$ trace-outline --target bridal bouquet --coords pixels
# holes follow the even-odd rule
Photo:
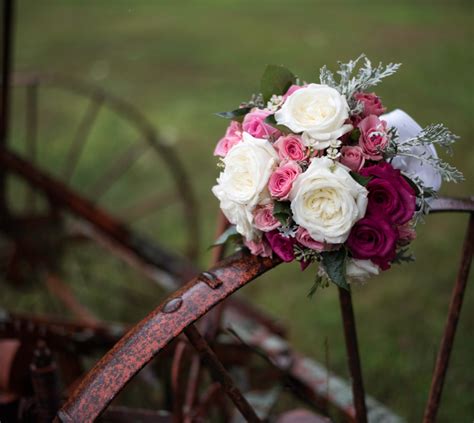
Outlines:
[[[276,255],[285,262],[299,261],[303,269],[315,261],[319,264],[315,287],[328,285],[329,281],[348,289],[348,283],[362,281],[387,269],[394,263],[411,260],[407,245],[415,238],[415,227],[421,215],[429,211],[429,202],[439,189],[442,179],[456,182],[462,180],[462,174],[437,156],[435,145],[450,150],[457,137],[441,124],[430,125],[423,129],[400,109],[386,115],[381,99],[369,89],[397,71],[399,64],[378,65],[374,67],[364,55],[355,60],[340,64],[336,75],[325,67],[320,70],[319,83],[302,82],[282,66],[268,66],[261,80],[261,92],[235,110],[218,114],[231,120],[224,137],[217,144],[214,154],[220,157],[221,172],[212,191],[219,200],[221,210],[232,225],[217,242],[225,242],[230,236],[238,238],[253,254],[265,257]]]

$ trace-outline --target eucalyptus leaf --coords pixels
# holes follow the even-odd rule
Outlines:
[[[243,107],[245,108],[234,109],[236,110],[223,112],[216,113],[217,116],[228,119],[235,120],[241,122],[242,122],[245,116],[245,115],[249,113],[251,109],[250,107]]]
[[[235,225],[231,225],[222,233],[211,247],[211,248],[216,246],[223,245],[230,241],[234,241],[239,239],[241,236],[237,231]]]
[[[279,65],[268,65],[265,70],[262,77],[261,82],[261,91],[263,98],[265,102],[269,101],[272,95],[281,95],[285,94],[288,89],[291,85],[296,83],[296,77],[291,71],[284,67]]]
[[[346,264],[347,250],[344,248],[340,248],[339,250],[333,251],[321,252],[322,259],[322,263],[327,274],[333,283],[334,283],[341,288],[348,290],[350,289],[348,284],[346,280]]]

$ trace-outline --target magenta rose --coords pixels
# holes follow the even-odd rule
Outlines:
[[[244,242],[245,246],[249,249],[252,254],[255,255],[263,257],[271,257],[272,255],[272,250],[270,246],[266,240],[262,239],[258,241],[251,241],[245,240]]]
[[[340,151],[341,154],[340,159],[340,163],[341,163],[351,169],[352,171],[357,172],[364,166],[365,160],[364,153],[361,147],[357,146],[343,146]]]
[[[301,168],[297,163],[293,161],[288,161],[290,162],[282,163],[272,174],[269,179],[268,186],[271,195],[276,198],[280,200],[287,200],[294,181],[301,172]]]
[[[294,238],[282,236],[277,230],[265,233],[265,236],[269,243],[274,253],[279,257],[285,262],[290,262],[295,259],[293,247],[296,242]]]
[[[251,112],[245,115],[242,125],[243,130],[251,135],[256,138],[267,139],[271,137],[276,138],[280,136],[281,132],[277,129],[269,125],[264,122],[267,116],[271,115],[271,112],[259,109],[256,109]]]
[[[398,237],[398,232],[384,216],[380,215],[372,215],[359,220],[352,229],[347,241],[347,245],[353,257],[357,259],[369,259],[379,266],[383,270],[387,270],[390,266],[390,262],[396,257],[396,248]]]
[[[305,159],[307,154],[306,151],[306,147],[302,144],[300,136],[295,135],[287,135],[279,138],[274,144],[274,148],[276,149],[281,160],[287,160],[300,161]]]
[[[362,103],[364,107],[362,114],[364,116],[374,115],[379,116],[384,113],[385,113],[386,109],[383,105],[379,97],[373,93],[358,92],[354,95],[354,99]]]
[[[273,215],[273,203],[270,203],[263,206],[257,206],[253,212],[254,218],[254,226],[261,231],[268,232],[275,229],[282,225]]]
[[[414,188],[409,184],[398,169],[394,169],[391,164],[385,162],[381,162],[375,165],[364,168],[360,171],[361,176],[372,177],[366,187],[369,192],[368,199],[367,214],[381,215],[385,215],[388,220],[397,225],[401,225],[406,223],[413,217],[416,207],[416,197]]]
[[[370,115],[363,119],[358,125],[360,131],[359,144],[367,158],[378,161],[383,158],[382,152],[388,147],[389,140],[386,128],[387,125],[385,121],[381,120],[376,115]]]
[[[296,241],[301,245],[319,252],[323,251],[325,248],[325,244],[321,242],[317,241],[312,238],[307,230],[300,226],[297,231],[295,237]]]
[[[240,123],[235,121],[231,121],[231,122],[227,129],[224,137],[220,139],[214,151],[214,155],[217,156],[225,157],[230,149],[235,145],[239,143],[242,139],[242,127]]]

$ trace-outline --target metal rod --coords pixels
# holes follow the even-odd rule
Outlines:
[[[339,297],[343,323],[345,340],[349,367],[352,383],[353,400],[356,413],[356,423],[367,423],[367,413],[365,401],[365,395],[358,344],[355,319],[350,291],[339,288]]]
[[[13,0],[3,0],[2,31],[2,48],[1,79],[0,87],[1,91],[0,98],[0,146],[5,146],[7,142],[9,127],[10,88],[10,83],[12,63],[13,33],[13,29],[14,9]],[[7,211],[6,198],[5,170],[0,167],[0,210]]]
[[[423,423],[431,423],[435,421],[440,403],[443,388],[448,367],[460,314],[474,250],[474,213],[471,213],[465,239],[463,246],[461,260],[455,284],[452,292],[447,321],[439,349],[431,384],[428,400],[423,419]]]
[[[261,422],[255,411],[248,402],[241,392],[234,383],[230,375],[219,360],[209,345],[201,335],[194,325],[189,325],[184,331],[190,342],[200,354],[203,360],[208,367],[214,379],[220,383],[227,394],[246,420],[250,422]]]
[[[65,160],[62,172],[62,179],[64,183],[68,184],[72,177],[76,168],[85,145],[103,102],[102,97],[91,97],[91,101],[85,112],[72,141],[71,148]]]
[[[31,163],[35,164],[37,161],[38,153],[37,144],[38,122],[38,85],[37,81],[33,81],[32,83],[27,85],[26,90],[26,152]],[[25,202],[25,207],[26,211],[34,211],[36,207],[36,195],[35,190],[32,186],[28,186],[26,191]]]

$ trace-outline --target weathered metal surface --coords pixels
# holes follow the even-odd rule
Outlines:
[[[60,394],[58,372],[57,366],[52,357],[51,352],[43,341],[39,341],[37,347],[34,352],[33,361],[30,367],[31,377],[35,400],[36,419],[37,423],[50,423],[56,415],[60,402]]]
[[[65,91],[88,97],[92,104],[97,103],[90,112],[86,113],[83,124],[79,126],[76,136],[78,148],[76,152],[72,152],[70,157],[73,165],[80,151],[80,138],[85,139],[94,121],[95,107],[105,106],[122,119],[134,126],[139,133],[143,142],[152,148],[163,159],[163,164],[173,179],[176,191],[181,199],[181,209],[184,216],[183,223],[188,233],[187,256],[195,259],[199,246],[199,224],[197,204],[189,180],[181,162],[173,149],[160,135],[149,121],[137,108],[127,101],[116,96],[92,84],[86,83],[70,76],[48,73],[34,73],[18,73],[13,75],[13,84],[28,87],[35,85],[46,87],[50,86],[63,89]],[[95,197],[90,200],[96,201]]]
[[[458,198],[444,197],[440,197],[433,200],[430,205],[430,213],[455,212],[474,212],[474,197],[468,198]]]
[[[43,339],[47,340],[49,347],[55,350],[72,352],[84,354],[112,347],[123,335],[125,331],[124,327],[119,325],[95,324],[94,325],[68,322],[63,319],[54,318],[47,316],[36,315],[23,313],[12,313],[0,308],[0,339],[16,339],[25,343],[35,343],[38,339]]]
[[[357,423],[367,423],[367,411],[365,401],[365,393],[363,381],[357,335],[355,319],[352,302],[351,293],[344,289],[338,287],[339,295],[339,299],[341,310],[348,363],[352,384],[353,399]]]
[[[440,404],[443,387],[454,342],[455,335],[459,319],[473,255],[474,249],[474,213],[471,213],[462,250],[460,264],[455,284],[452,291],[447,320],[437,358],[431,384],[429,396],[423,419],[424,423],[431,423],[436,421],[437,412]]]
[[[88,422],[94,420],[133,376],[173,339],[177,336],[187,327],[221,301],[255,278],[279,264],[279,260],[264,259],[253,256],[246,252],[239,252],[221,262],[214,268],[210,270],[223,282],[219,288],[213,289],[201,281],[199,276],[191,281],[172,295],[165,303],[180,297],[183,301],[178,313],[163,313],[163,305],[159,306],[120,340],[108,354],[104,356],[88,374],[57,415],[61,420],[67,422]]]
[[[239,389],[235,384],[231,376],[222,364],[204,339],[197,330],[194,325],[190,325],[183,330],[192,345],[199,353],[203,361],[209,369],[213,378],[220,383],[228,396],[245,419],[252,423],[257,423],[261,421],[252,407]]]
[[[9,132],[10,93],[10,83],[12,66],[13,48],[13,23],[14,7],[13,0],[4,0],[2,3],[2,23],[1,34],[2,38],[1,49],[1,71],[0,94],[0,146],[6,146]],[[7,208],[6,199],[5,170],[0,166],[0,211],[6,212]]]
[[[14,153],[5,149],[0,148],[0,164],[19,175],[35,188],[43,191],[55,206],[67,209],[74,214],[86,220],[107,236],[118,242],[132,254],[144,262],[155,266],[177,276],[179,280],[188,279],[196,274],[194,266],[184,258],[170,253],[155,243],[151,243],[130,232],[126,226],[107,213],[73,191],[65,185],[51,177]]]

